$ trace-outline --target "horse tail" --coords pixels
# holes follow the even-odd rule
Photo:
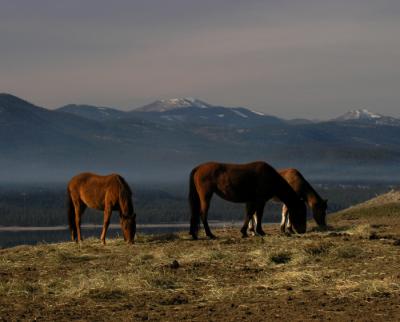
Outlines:
[[[75,217],[75,210],[72,199],[69,189],[67,189],[67,208],[68,218],[69,228],[71,235],[71,239],[74,240],[77,236],[77,231]]]
[[[200,223],[200,200],[199,196],[194,180],[194,176],[197,170],[197,168],[195,168],[191,171],[190,175],[189,184],[189,202],[191,211],[190,232],[189,232],[192,236],[192,237],[196,239]]]

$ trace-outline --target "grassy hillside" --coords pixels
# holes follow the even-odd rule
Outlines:
[[[400,191],[392,191],[378,196],[365,202],[356,205],[332,215],[329,218],[332,225],[337,229],[346,229],[354,226],[358,227],[362,226],[367,227],[372,235],[371,238],[380,238],[393,239],[400,238]]]
[[[24,246],[0,250],[0,320],[114,320],[140,321],[147,320],[175,321],[290,320],[297,321],[320,320],[348,321],[352,320],[373,321],[400,321],[400,274],[398,268],[400,261],[400,205],[394,198],[387,201],[361,205],[333,215],[329,219],[332,228],[327,231],[319,231],[311,224],[306,235],[280,236],[277,225],[267,225],[267,237],[240,238],[238,229],[229,228],[215,231],[219,238],[215,240],[202,239],[193,242],[186,234],[139,236],[135,246],[129,246],[119,239],[109,240],[107,246],[102,246],[98,240],[88,239],[81,244],[67,243]]]

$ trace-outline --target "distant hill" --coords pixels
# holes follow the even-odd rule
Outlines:
[[[357,210],[378,206],[382,206],[390,204],[398,204],[400,208],[400,190],[392,190],[388,192],[377,196],[371,199],[366,201],[359,204],[357,204],[347,209],[346,210],[346,211],[353,210]],[[399,216],[400,218],[400,214],[399,212]]]
[[[379,195],[371,199],[328,216],[328,222],[335,224],[340,222],[342,226],[351,225],[355,223],[361,223],[365,224],[363,233],[373,237],[369,238],[385,238],[392,239],[394,233],[400,234],[399,224],[400,224],[400,190],[392,190],[384,194]]]
[[[3,150],[8,147],[14,150],[20,150],[21,154],[27,153],[32,144],[39,144],[43,147],[49,145],[55,148],[59,147],[65,144],[71,145],[77,140],[89,143],[94,138],[89,134],[93,131],[100,132],[104,129],[98,123],[73,115],[45,109],[32,104],[15,96],[8,94],[0,94],[0,146]]]
[[[370,178],[390,180],[400,179],[398,168],[400,161],[400,128],[394,121],[389,124],[382,122],[363,122],[347,117],[321,122],[302,120],[285,120],[240,107],[232,108],[217,106],[194,99],[182,99],[160,100],[146,106],[126,112],[113,108],[84,105],[68,105],[56,110],[48,110],[9,94],[0,94],[0,178],[10,180],[17,178],[38,177],[44,174],[49,178],[68,177],[78,171],[119,172],[135,178],[160,180],[183,179],[194,165],[211,160],[227,162],[246,162],[254,160],[264,160],[277,167],[298,167],[304,174],[320,178]]]
[[[102,107],[87,105],[82,105],[70,104],[59,108],[56,110],[58,111],[72,114],[89,119],[97,121],[103,121],[113,119],[120,119],[126,117],[127,113],[123,111],[114,108],[106,107]]]

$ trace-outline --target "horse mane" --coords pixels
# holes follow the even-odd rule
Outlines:
[[[288,182],[276,171],[271,167],[276,173],[275,181],[275,185],[278,189],[276,192],[276,197],[282,201],[286,206],[290,207],[293,202],[298,202],[296,201],[300,200],[298,195],[297,194]]]
[[[118,180],[120,185],[123,191],[124,189],[126,192],[127,193],[128,193],[131,197],[132,193],[131,189],[129,185],[123,177],[119,175],[116,175],[117,179]]]
[[[126,181],[122,176],[116,174],[116,178],[119,186],[119,198],[120,208],[124,207],[125,208],[123,212],[128,213],[133,212],[132,193],[130,187]]]
[[[295,172],[297,176],[301,178],[304,184],[306,189],[305,188],[304,195],[301,196],[307,201],[309,199],[307,198],[309,195],[313,195],[318,201],[322,201],[323,200],[322,198],[309,182],[307,181],[301,173],[301,172],[296,169],[289,169]]]

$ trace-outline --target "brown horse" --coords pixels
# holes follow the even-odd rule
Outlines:
[[[211,238],[215,238],[208,225],[207,216],[211,198],[214,193],[226,200],[239,203],[246,203],[246,214],[243,226],[241,230],[243,237],[247,237],[247,229],[249,221],[252,215],[256,213],[258,220],[256,230],[260,235],[265,235],[261,226],[261,221],[265,204],[272,196],[277,196],[280,200],[286,204],[289,210],[289,215],[294,228],[299,233],[304,233],[306,230],[306,208],[304,204],[290,186],[279,174],[276,170],[266,163],[262,161],[245,164],[230,164],[211,162],[202,164],[193,169],[190,175],[189,200],[191,208],[191,218],[190,233],[194,239],[197,239],[200,217],[203,223],[207,236]]]
[[[298,170],[293,168],[284,169],[278,170],[279,174],[285,179],[297,194],[301,198],[303,199],[311,210],[315,221],[320,227],[326,227],[326,220],[327,200],[322,199],[320,196]],[[293,232],[292,226],[288,217],[288,208],[283,204],[282,211],[281,231],[285,232],[286,224],[289,232]],[[249,224],[249,230],[253,232],[256,225],[256,215],[254,214]]]
[[[106,233],[110,222],[111,215],[113,210],[118,210],[120,214],[120,223],[124,238],[129,243],[133,243],[136,231],[136,215],[133,208],[131,189],[124,179],[119,174],[114,174],[103,176],[90,173],[83,173],[73,177],[68,184],[67,192],[68,196],[68,212],[69,226],[72,240],[82,241],[82,238],[80,226],[81,222],[81,216],[87,207],[104,211],[104,218],[103,227],[101,235],[101,242],[105,244]]]

